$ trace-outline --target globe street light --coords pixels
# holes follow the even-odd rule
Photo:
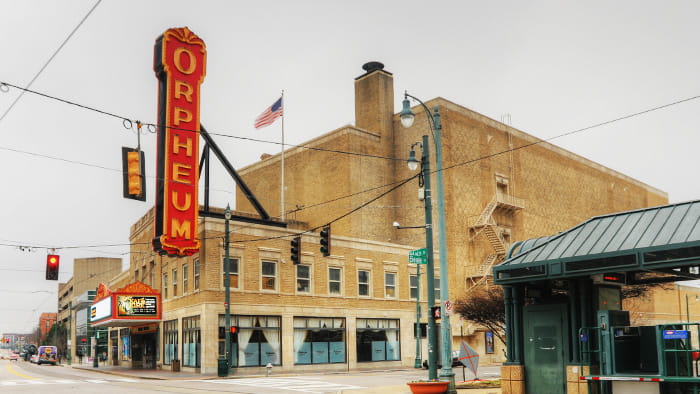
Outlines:
[[[432,113],[421,100],[405,92],[403,103],[403,108],[400,114],[401,123],[406,128],[412,127],[415,117],[410,107],[409,97],[413,99],[422,106],[426,114],[435,146],[436,160],[437,200],[438,224],[438,235],[440,262],[440,293],[441,297],[440,304],[442,321],[441,326],[442,349],[441,353],[442,367],[439,376],[449,381],[448,394],[456,394],[454,379],[454,373],[452,369],[451,344],[452,340],[450,320],[446,312],[446,304],[449,299],[448,292],[448,259],[446,241],[446,229],[444,199],[444,186],[442,161],[441,120],[438,106],[435,106]],[[424,176],[426,184],[426,194],[428,193],[430,174],[427,170]],[[423,150],[427,160],[427,136],[423,136]],[[426,205],[426,221],[428,216]],[[428,251],[429,258],[433,255]],[[432,273],[429,267],[428,273]],[[429,294],[434,292],[429,290]]]

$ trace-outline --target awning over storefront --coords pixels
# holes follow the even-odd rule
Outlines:
[[[95,327],[125,327],[136,326],[161,321],[162,306],[160,292],[138,281],[112,292],[107,286],[101,283],[98,288],[97,294],[91,306],[90,315],[90,324]]]
[[[619,272],[627,274],[627,284],[700,279],[698,268],[700,264],[700,200],[594,217],[564,232],[547,237],[532,239],[514,244],[509,251],[504,262],[493,268],[495,284],[513,284],[544,280],[561,279]]]

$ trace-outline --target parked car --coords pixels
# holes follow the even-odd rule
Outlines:
[[[19,359],[19,355],[16,353],[12,353],[11,355],[10,353],[9,360],[12,361],[18,361]]]
[[[456,350],[452,352],[452,368],[459,367],[465,367],[459,359],[459,350]],[[424,360],[423,363],[423,368],[428,369],[428,360]],[[442,368],[441,360],[438,359],[437,362],[438,363],[437,368]]]
[[[38,363],[39,357],[39,355],[37,354],[31,356],[30,361],[32,363],[36,363],[34,364]]]

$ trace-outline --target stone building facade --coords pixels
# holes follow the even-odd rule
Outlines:
[[[231,289],[232,339],[232,367],[263,371],[268,363],[282,371],[371,369],[415,365],[416,265],[407,263],[408,252],[425,246],[424,229],[398,230],[391,223],[413,226],[424,224],[423,202],[419,200],[417,180],[399,184],[416,174],[405,167],[410,147],[429,131],[426,116],[419,106],[412,108],[418,116],[412,129],[403,129],[394,110],[393,76],[376,62],[366,64],[365,73],[355,79],[356,124],[341,127],[285,151],[285,215],[279,209],[281,154],[269,156],[239,171],[254,194],[263,197],[267,211],[289,224],[284,228],[233,220],[230,224]],[[454,300],[474,287],[487,284],[490,267],[501,259],[512,241],[556,233],[591,216],[667,203],[666,193],[440,97],[425,102],[429,108],[437,106],[442,117],[445,193],[444,197],[449,257],[449,297]],[[129,270],[108,286],[114,288],[138,281],[160,291],[162,298],[162,322],[153,326],[110,328],[110,362],[122,365],[215,372],[224,348],[224,219],[200,217],[199,238],[203,241],[198,255],[179,258],[155,255],[151,248],[154,221],[152,209],[131,227],[131,258]],[[486,350],[486,332],[452,316],[453,343],[462,337],[482,353]],[[320,254],[318,229],[330,223],[332,230],[331,256]],[[301,263],[297,266],[290,261],[290,240],[301,233]],[[238,189],[235,210],[240,215],[256,212]],[[427,288],[440,291],[437,283],[428,287],[423,275],[420,295],[425,323]],[[497,344],[486,361],[500,361],[501,347]],[[155,339],[155,349],[139,348],[149,342],[144,336]],[[435,157],[431,139],[431,158]],[[423,341],[423,359],[427,358]]]
[[[667,193],[445,99],[439,97],[424,102],[429,109],[438,108],[441,116],[447,240],[449,275],[449,298],[454,300],[480,285],[488,283],[491,267],[502,260],[508,248],[513,242],[562,231],[592,216],[614,212],[664,204],[668,202]],[[404,129],[394,108],[393,75],[379,63],[373,62],[363,66],[366,72],[355,79],[355,126],[345,126],[285,151],[285,215],[316,228],[332,221],[332,234],[411,246],[415,249],[425,246],[424,231],[397,229],[391,225],[395,220],[404,225],[424,224],[424,205],[418,198],[417,181],[409,182],[348,216],[336,221],[343,214],[366,203],[414,174],[406,165],[409,149],[426,134],[430,136],[429,121],[420,104],[413,107],[416,118],[412,128]],[[280,195],[280,154],[270,156],[239,171],[249,187],[269,201]],[[467,341],[483,352],[485,335],[474,325],[454,317],[451,322],[456,345],[460,336],[467,335]],[[239,190],[237,196],[237,210],[254,212]],[[435,169],[434,139],[429,137],[431,168]],[[407,258],[402,258],[401,269],[415,275],[415,265],[406,264]],[[269,203],[273,215],[279,215],[279,203]],[[491,361],[499,361],[502,354],[497,349]],[[433,208],[437,197],[433,180]],[[435,246],[438,234],[434,230]]]

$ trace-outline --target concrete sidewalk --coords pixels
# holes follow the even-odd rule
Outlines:
[[[62,364],[63,366],[78,369],[133,378],[161,380],[189,380],[198,379],[202,380],[215,379],[220,378],[215,374],[206,374],[187,372],[172,372],[168,370],[134,369],[117,366],[100,365],[96,368],[87,364],[76,364],[70,365]],[[347,390],[342,391],[343,394],[411,394],[409,387],[406,385],[394,385],[392,386],[381,386],[363,389]],[[456,390],[460,394],[501,394],[501,388],[471,389],[462,389]],[[237,373],[226,378],[229,379],[246,378],[259,377],[265,377],[265,375],[257,375],[251,374]],[[270,377],[276,377],[303,376],[304,374],[275,374]],[[372,371],[376,373],[381,371]]]

